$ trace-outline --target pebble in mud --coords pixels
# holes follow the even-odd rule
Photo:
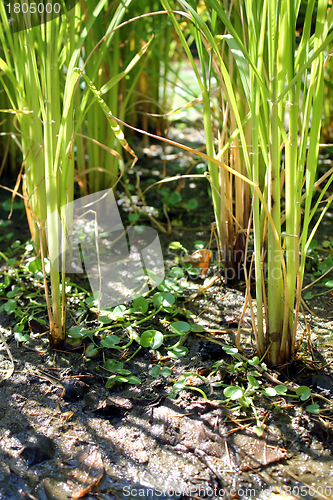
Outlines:
[[[26,445],[20,453],[21,457],[25,459],[29,467],[33,466],[48,460],[52,460],[54,453],[54,445],[52,439],[40,434],[36,434],[32,436],[29,436],[26,442]]]

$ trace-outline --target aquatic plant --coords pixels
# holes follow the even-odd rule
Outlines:
[[[325,177],[326,183],[313,207],[312,202],[315,189],[323,97],[324,71],[324,51],[333,39],[332,27],[333,11],[328,0],[310,1],[303,5],[305,14],[299,12],[302,3],[289,0],[275,1],[262,0],[254,4],[249,0],[222,3],[212,0],[205,1],[205,16],[200,15],[201,3],[179,0],[183,10],[175,12],[170,2],[161,0],[178,29],[177,32],[190,59],[189,48],[182,33],[182,22],[192,23],[199,52],[207,51],[209,66],[201,66],[202,74],[214,67],[219,68],[220,82],[234,116],[237,127],[228,144],[238,138],[246,166],[247,178],[231,166],[215,160],[219,157],[214,150],[210,125],[212,121],[210,83],[201,86],[206,131],[209,172],[216,220],[219,226],[222,188],[220,170],[224,169],[248,184],[251,188],[254,238],[254,256],[256,299],[256,319],[252,302],[251,310],[258,355],[274,365],[290,360],[295,354],[299,344],[297,338],[297,323],[305,265],[306,253],[319,223],[330,203],[329,199],[314,230],[309,234],[309,225],[332,180],[331,172]],[[221,41],[227,44],[239,75],[238,84],[242,85],[251,124],[250,144],[245,129],[246,119],[239,110],[244,108],[244,102],[239,103],[223,52],[220,47]],[[234,5],[238,8],[243,29],[236,29],[227,14]],[[296,28],[300,16],[303,27],[302,33],[296,39]],[[250,279],[247,275],[247,295],[251,296]],[[226,29],[219,33],[217,19]],[[267,268],[267,281],[264,280],[264,268]]]

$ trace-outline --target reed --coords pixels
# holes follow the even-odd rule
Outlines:
[[[50,340],[54,346],[59,346],[65,337],[66,307],[65,284],[65,261],[61,272],[53,265],[64,250],[61,245],[63,231],[67,231],[71,221],[64,221],[61,217],[61,208],[73,200],[75,170],[74,165],[75,154],[74,149],[78,129],[86,117],[87,103],[86,95],[80,96],[80,85],[83,81],[82,74],[75,69],[82,64],[82,47],[89,46],[88,39],[96,21],[103,10],[109,4],[106,0],[100,2],[93,8],[78,3],[69,13],[45,23],[31,28],[29,15],[22,18],[20,22],[25,22],[25,28],[15,33],[11,30],[3,2],[0,3],[0,37],[2,48],[0,63],[0,80],[10,105],[5,111],[14,115],[17,121],[18,139],[23,157],[24,173],[22,186],[29,224],[37,255],[39,251],[43,259],[49,257],[51,263],[50,272],[51,301],[48,306],[50,327]],[[97,78],[101,63],[108,53],[110,41],[131,2],[126,0],[117,4],[115,11],[101,39],[100,52],[94,62],[89,68],[92,78]],[[122,74],[113,76],[113,81],[121,79]],[[115,176],[119,173],[117,164]],[[47,287],[45,291],[48,300]]]
[[[228,3],[230,8],[236,7],[241,14],[241,30],[232,23],[226,7],[216,0],[206,0],[205,5],[207,10],[205,19],[198,13],[197,2],[178,0],[184,11],[170,14],[188,56],[201,87],[208,157],[223,159],[222,153],[214,150],[212,127],[210,73],[212,67],[218,68],[219,80],[226,95],[237,128],[225,144],[231,145],[236,137],[241,145],[248,181],[231,165],[224,165],[224,169],[250,185],[253,201],[253,235],[256,296],[256,318],[253,322],[258,354],[273,365],[284,363],[294,356],[298,348],[297,323],[305,265],[306,253],[314,233],[309,233],[309,226],[319,202],[324,199],[325,193],[332,180],[330,175],[314,207],[312,201],[315,189],[323,97],[324,71],[323,52],[333,39],[332,26],[333,12],[327,0],[311,0],[304,5],[303,31],[296,44],[296,29],[302,3],[289,0],[261,0],[254,4],[249,0],[240,0]],[[216,222],[220,225],[221,204],[225,203],[221,189],[227,190],[227,184],[215,162],[208,161]],[[209,62],[201,65],[202,77],[192,62],[189,49],[180,27],[184,20],[192,24],[200,60]],[[230,64],[219,44],[223,40],[229,47],[229,57],[233,57],[244,99],[238,100],[230,72]],[[247,134],[245,124],[249,117],[251,121],[251,134]],[[173,6],[166,0],[162,0],[165,9],[171,12]],[[250,297],[250,280],[247,278],[247,290]],[[219,32],[217,19],[225,29]],[[264,280],[264,267],[267,267],[267,281]],[[244,119],[244,107],[250,111]],[[206,51],[206,58],[200,55],[200,51]],[[316,30],[310,32],[314,22]]]

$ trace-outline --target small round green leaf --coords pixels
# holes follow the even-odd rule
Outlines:
[[[138,213],[132,213],[130,214],[129,214],[128,218],[130,222],[133,222],[139,219],[140,218],[140,214]]]
[[[191,324],[190,326],[190,330],[193,332],[197,332],[197,333],[205,331],[203,330],[205,329],[201,326],[196,324]]]
[[[167,203],[170,205],[174,205],[181,202],[182,201],[182,197],[180,193],[176,191],[173,191],[169,196],[164,198],[163,201],[163,203]]]
[[[160,370],[160,375],[164,377],[165,378],[169,377],[170,375],[171,377],[172,371],[169,367],[162,367],[161,372]]]
[[[148,301],[143,296],[135,299],[134,298],[133,305],[133,309],[137,312],[143,313],[143,314],[147,312],[149,305]]]
[[[205,244],[204,241],[200,240],[196,240],[194,243],[194,246],[196,250],[204,249],[205,248]]]
[[[153,302],[156,307],[162,307],[160,306],[166,307],[170,307],[174,304],[175,300],[175,297],[171,294],[167,292],[156,292],[153,297]]]
[[[183,247],[181,243],[177,241],[174,241],[169,244],[169,249],[174,250],[179,250],[183,249]]]
[[[275,389],[271,387],[268,387],[266,388],[261,391],[264,395],[271,397],[277,396],[276,395],[277,393]]]
[[[260,385],[256,378],[251,375],[248,374],[247,377],[248,381],[251,386],[255,388],[260,386],[258,385]]]
[[[124,366],[122,362],[119,362],[114,359],[107,359],[105,363],[105,368],[110,371],[115,372],[119,372],[117,371],[123,369],[123,365]]]
[[[258,356],[254,356],[252,359],[248,360],[248,363],[252,366],[256,366],[258,365],[260,361]]]
[[[301,401],[304,401],[308,399],[311,395],[311,391],[309,387],[305,386],[300,386],[296,391],[297,396],[299,397]]]
[[[311,413],[317,415],[320,413],[320,409],[319,405],[315,403],[315,404],[310,405],[306,407],[306,410]]]
[[[193,198],[189,200],[183,205],[185,209],[189,210],[193,210],[198,207],[199,203],[198,203],[197,199]]]
[[[175,392],[179,392],[184,389],[184,388],[186,385],[186,380],[185,378],[181,378],[175,383],[174,383],[173,387],[173,391]]]
[[[116,375],[113,375],[107,379],[105,386],[106,389],[110,389],[111,388],[115,385],[116,381]]]
[[[29,340],[30,340],[30,336],[27,334],[23,334],[23,333],[18,331],[14,331],[14,337],[16,342],[25,342]]]
[[[119,347],[116,345],[120,343],[120,340],[118,336],[114,335],[108,335],[103,339],[101,340],[101,344],[103,347],[110,348]]]
[[[85,356],[88,358],[92,358],[96,356],[97,356],[98,352],[99,352],[97,348],[92,344],[88,345],[85,352]]]
[[[288,390],[286,386],[282,385],[277,385],[275,388],[276,393],[279,395],[284,395],[287,391]]]
[[[186,322],[180,321],[176,321],[178,322],[175,322],[170,325],[170,329],[175,333],[181,335],[183,335],[189,332],[191,328],[189,324]]]
[[[128,383],[133,385],[137,385],[141,383],[141,382],[140,378],[137,377],[133,375],[129,377],[128,378]]]
[[[161,370],[161,366],[160,365],[156,365],[150,369],[149,372],[150,375],[155,378],[158,378],[159,375]]]
[[[22,295],[22,291],[16,286],[14,286],[12,290],[8,292],[7,292],[6,296],[9,298],[11,298],[18,297]]]
[[[140,345],[143,347],[150,347],[153,349],[157,349],[163,344],[164,338],[163,334],[159,331],[155,330],[147,330],[141,335],[140,340]]]
[[[173,267],[172,267],[169,272],[169,276],[173,278],[179,278],[183,276],[183,271],[181,267],[177,266]]]
[[[234,354],[238,353],[238,349],[230,346],[225,345],[223,346],[222,347],[222,348],[226,353],[230,355],[234,355]]]
[[[101,315],[103,316],[99,316],[99,319],[100,323],[101,323],[105,325],[105,324],[109,324],[113,322],[114,320],[107,315]]]
[[[238,386],[229,386],[224,389],[224,393],[225,397],[232,400],[236,400],[241,398],[242,396],[243,398],[243,390]]]
[[[265,429],[264,426],[256,426],[254,429],[255,432],[258,437],[262,436],[262,433],[263,435]]]
[[[4,306],[5,311],[9,314],[13,313],[16,310],[17,306],[17,301],[13,299],[11,299],[7,301]]]
[[[183,289],[175,280],[167,278],[158,286],[158,289],[162,291],[163,292],[167,292],[172,291],[178,293],[182,293],[183,291]]]
[[[83,338],[86,336],[85,333],[88,330],[84,330],[82,326],[78,325],[77,325],[70,328],[67,334],[69,338]]]
[[[187,355],[188,353],[188,348],[181,346],[167,351],[169,356],[174,359],[178,359]]]
[[[126,376],[131,374],[131,371],[126,369],[117,369],[117,373],[121,375],[125,375]]]
[[[124,318],[125,316],[128,312],[128,310],[125,305],[118,305],[120,306],[116,306],[111,313],[114,320],[118,320]]]

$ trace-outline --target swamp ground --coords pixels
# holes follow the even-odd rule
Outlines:
[[[183,342],[188,355],[174,359],[153,350],[143,349],[125,365],[132,374],[140,379],[140,385],[118,384],[107,390],[104,386],[109,375],[102,366],[107,349],[102,349],[96,357],[86,357],[84,344],[56,351],[50,349],[46,336],[32,328],[27,341],[17,342],[12,331],[19,319],[3,310],[0,314],[0,327],[7,346],[0,341],[0,500],[32,499],[45,500],[61,500],[78,498],[108,500],[147,498],[218,499],[266,499],[271,498],[322,499],[333,498],[333,405],[333,328],[332,297],[328,294],[315,296],[326,288],[317,288],[300,318],[300,335],[306,331],[298,356],[287,366],[257,376],[261,383],[250,395],[254,404],[247,407],[226,400],[223,390],[226,384],[248,387],[247,369],[235,369],[235,358],[221,346],[234,345],[238,325],[241,320],[242,352],[249,360],[255,352],[249,312],[241,319],[244,301],[244,283],[229,285],[219,278],[201,294],[191,299],[203,285],[205,279],[189,275],[178,280],[179,287],[186,282],[176,301],[178,310],[172,321],[188,321],[202,328],[185,335]],[[180,264],[176,252],[170,252],[169,243],[177,240],[192,254],[198,239],[209,245],[213,217],[206,180],[187,180],[179,191],[182,198],[167,211],[173,232],[159,232],[167,269]],[[167,176],[185,173],[189,169],[199,172],[198,163],[178,151],[154,144],[143,149],[137,165],[142,187],[160,179],[164,163]],[[17,207],[8,226],[1,227],[1,252],[7,252],[9,244],[30,238],[24,215]],[[146,205],[166,229],[168,224],[162,210],[162,194],[151,189],[146,196]],[[138,329],[166,329],[163,313],[159,313]],[[290,388],[306,385],[312,392],[311,400],[302,402]],[[277,386],[276,381],[288,388],[288,393],[269,397],[260,389]],[[173,375],[154,377],[149,373],[158,362],[171,370]],[[319,244],[333,234],[328,216],[317,238]],[[168,398],[175,382],[183,379],[187,380],[173,398]],[[87,314],[83,322],[88,328],[97,324],[96,315]],[[312,402],[319,403],[320,413],[315,415],[305,409]],[[76,324],[75,309],[70,308],[69,325]],[[258,420],[264,424],[264,432],[259,436],[255,431]],[[189,210],[184,204],[195,198],[199,205]],[[22,309],[28,306],[23,295],[16,300]],[[162,186],[175,191],[180,182]],[[1,273],[5,276],[6,262],[1,260]],[[1,205],[9,195],[1,190]],[[135,351],[133,344],[126,354],[128,359]],[[126,217],[126,202],[119,205]],[[122,357],[114,350],[112,356],[119,361]],[[219,270],[213,264],[209,277]],[[0,219],[6,220],[3,205]],[[13,279],[6,292],[16,285]],[[198,388],[204,391],[208,400],[204,399]],[[305,284],[312,282],[308,275]],[[1,305],[7,300],[4,294]]]

